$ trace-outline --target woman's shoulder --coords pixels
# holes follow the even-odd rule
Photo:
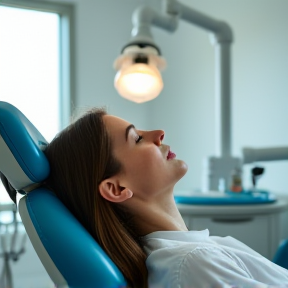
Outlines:
[[[191,263],[195,262],[199,263],[199,261],[207,262],[212,263],[213,261],[217,262],[225,258],[225,261],[229,260],[234,262],[234,257],[228,252],[217,244],[205,243],[184,243],[186,244],[165,247],[152,251],[150,255],[147,258],[147,262],[158,263],[153,265],[158,265],[161,263],[165,264],[167,267],[167,263],[170,263],[171,266],[183,265],[187,262]]]
[[[168,283],[172,283],[170,287],[178,287],[174,285],[176,285],[178,281],[180,271],[182,263],[186,258],[197,246],[191,245],[184,245],[178,246],[178,245],[166,247],[162,247],[158,249],[151,251],[146,260],[146,265],[148,270],[149,280],[149,287],[167,287]],[[154,285],[157,284],[157,286]]]
[[[236,273],[241,276],[250,278],[250,275],[236,263],[231,255],[216,245],[204,243],[185,244],[185,245],[163,248],[155,251],[150,254],[146,262],[148,270],[150,284],[162,282],[164,288],[166,283],[173,283],[172,287],[184,287],[189,283],[193,284],[193,287],[203,287],[203,283],[209,285],[215,283],[216,279],[220,276],[224,278],[229,278],[231,274]]]

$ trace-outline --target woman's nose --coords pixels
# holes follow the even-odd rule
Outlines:
[[[155,130],[154,143],[158,146],[160,146],[161,145],[164,138],[165,132],[162,130]]]

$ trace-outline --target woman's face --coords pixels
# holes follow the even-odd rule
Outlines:
[[[136,128],[130,123],[120,118],[106,114],[103,119],[109,135],[112,139],[113,153],[116,158],[122,165],[122,170],[118,176],[119,180],[119,186],[128,188],[132,191],[134,196],[145,198],[158,195],[170,191],[172,192],[175,184],[178,180],[184,176],[187,170],[187,166],[184,161],[176,159],[176,155],[171,151],[169,146],[162,143],[164,136],[164,130],[143,131]]]

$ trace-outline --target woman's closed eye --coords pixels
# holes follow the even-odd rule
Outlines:
[[[136,144],[140,142],[143,138],[141,135],[137,135],[136,139],[135,140]]]

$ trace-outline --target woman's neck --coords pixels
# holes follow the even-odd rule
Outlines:
[[[134,224],[137,229],[140,236],[143,236],[153,232],[160,231],[186,231],[188,230],[175,202],[173,194],[167,196],[163,199],[158,199],[156,202],[154,198],[153,201],[142,203],[144,202],[135,200],[133,211],[130,211],[134,214],[133,220]]]

